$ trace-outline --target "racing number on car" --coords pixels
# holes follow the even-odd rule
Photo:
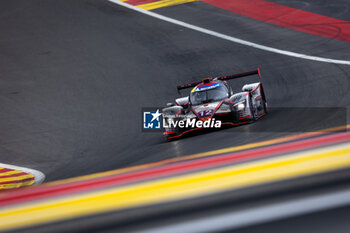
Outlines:
[[[198,112],[198,116],[200,117],[211,116],[214,112],[214,110],[206,110]]]

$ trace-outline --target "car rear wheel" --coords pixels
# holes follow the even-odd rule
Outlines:
[[[256,119],[255,112],[256,114],[256,109],[254,109],[252,102],[252,101],[251,97],[247,98],[249,99],[248,103],[250,111],[250,121],[255,121]]]

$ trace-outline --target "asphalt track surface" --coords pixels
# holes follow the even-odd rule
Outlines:
[[[43,171],[49,181],[155,161],[273,138],[298,132],[322,129],[349,122],[349,116],[335,117],[311,113],[300,116],[300,110],[294,107],[307,108],[311,107],[326,108],[336,107],[348,108],[350,104],[349,80],[350,66],[317,62],[275,54],[236,44],[149,17],[105,1],[89,0],[72,1],[32,0],[12,0],[0,2],[0,110],[0,162],[29,167]],[[175,85],[195,81],[200,77],[230,74],[254,69],[260,66],[263,76],[262,80],[271,110],[270,114],[254,124],[188,137],[172,142],[166,142],[161,133],[146,133],[141,131],[141,108],[163,106],[177,97]],[[229,35],[268,46],[306,54],[336,59],[350,60],[350,48],[348,43],[295,31],[261,22],[221,10],[201,2],[187,4],[159,9],[155,12]],[[348,2],[337,2],[336,7],[328,7],[326,1],[294,1],[290,6],[297,7],[303,6],[305,10],[349,21]],[[236,91],[253,78],[234,82]],[[341,7],[343,14],[336,10]]]
[[[252,125],[243,126],[223,132],[215,132],[166,143],[160,133],[141,133],[141,108],[163,106],[177,97],[176,84],[194,81],[204,76],[236,73],[261,67],[267,98],[271,107],[348,107],[350,102],[348,66],[314,62],[270,53],[239,45],[163,22],[104,1],[11,1],[2,3],[0,28],[3,33],[0,41],[1,55],[0,59],[1,81],[1,137],[0,158],[2,162],[38,169],[46,174],[48,181],[154,161],[272,138],[300,129],[300,131],[331,127],[335,121],[312,115],[304,118],[306,124],[288,111],[279,111]],[[199,2],[156,10],[162,14],[231,35],[270,46],[303,53],[339,59],[347,59],[349,48],[347,43],[278,27],[220,10]],[[283,123],[279,129],[274,129],[277,120],[284,118]],[[234,82],[236,90],[249,80]],[[310,125],[310,117],[318,119],[311,119],[317,125]]]

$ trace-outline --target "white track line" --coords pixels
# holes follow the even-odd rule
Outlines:
[[[6,164],[0,163],[0,167],[11,169],[15,170],[20,171],[31,174],[33,175],[35,180],[34,185],[42,183],[45,179],[45,175],[41,172],[37,170],[32,169],[18,166]]]
[[[140,233],[164,233],[162,232],[173,233],[183,232],[190,233],[196,233],[215,232],[227,230],[231,230],[239,228],[268,222],[297,216],[336,208],[350,205],[350,190],[345,190],[332,193],[314,196],[263,206],[253,208],[245,210],[214,215],[209,217],[205,217],[194,220],[194,219],[158,227],[157,226],[135,232]]]
[[[350,65],[350,61],[333,59],[326,58],[308,55],[294,52],[278,49],[271,47],[266,46],[243,40],[235,37],[233,37],[220,33],[204,28],[200,27],[178,20],[168,17],[149,11],[128,4],[117,0],[107,0],[114,3],[128,8],[139,12],[153,17],[161,20],[181,26],[210,35],[223,39],[236,43],[248,46],[266,51],[284,55],[294,57],[305,59],[322,62],[333,63],[337,64]]]

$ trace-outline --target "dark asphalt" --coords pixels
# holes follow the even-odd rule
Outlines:
[[[324,128],[343,123],[316,116],[307,117],[317,124],[304,123],[289,111],[273,113],[255,124],[183,139],[167,144],[160,133],[141,133],[141,107],[159,107],[177,97],[175,85],[182,83],[194,81],[203,76],[235,73],[261,67],[268,102],[271,107],[348,107],[350,102],[349,83],[350,67],[310,61],[275,54],[239,45],[163,22],[104,1],[88,0],[75,1],[31,0],[1,1],[0,29],[3,33],[0,39],[0,127],[0,162],[30,167],[45,172],[48,181],[154,161],[272,138],[290,133],[298,126],[302,131]],[[321,55],[344,60],[348,54],[344,51],[350,47],[344,42],[331,40],[285,29],[223,11],[199,2],[157,10],[161,13],[192,23],[255,42],[297,52],[304,52],[312,55],[319,54],[313,50],[315,46],[322,51]],[[238,91],[245,82],[253,81],[249,78],[232,83]],[[281,129],[270,129],[278,119],[284,119]],[[318,48],[315,41],[322,44]]]
[[[196,32],[149,17],[102,0],[81,0],[77,1],[53,0],[13,0],[0,2],[0,131],[0,162],[38,169],[46,174],[49,181],[139,164],[258,141],[304,131],[326,128],[345,123],[344,117],[349,123],[349,116],[332,119],[332,111],[328,117],[310,113],[303,121],[294,107],[346,108],[350,107],[350,67],[300,59],[271,53],[240,45]],[[160,133],[142,133],[140,124],[141,108],[162,106],[176,97],[176,85],[197,80],[204,76],[214,76],[251,70],[257,67],[262,69],[263,83],[270,107],[279,108],[257,123],[226,130],[199,135],[168,143]],[[218,9],[200,2],[159,9],[156,12],[223,33],[260,44],[305,54],[338,59],[350,60],[350,47],[348,43],[298,32],[261,22]],[[238,81],[234,83],[236,91],[252,79]],[[319,5],[325,1],[316,1]],[[280,107],[288,108],[284,112]]]

